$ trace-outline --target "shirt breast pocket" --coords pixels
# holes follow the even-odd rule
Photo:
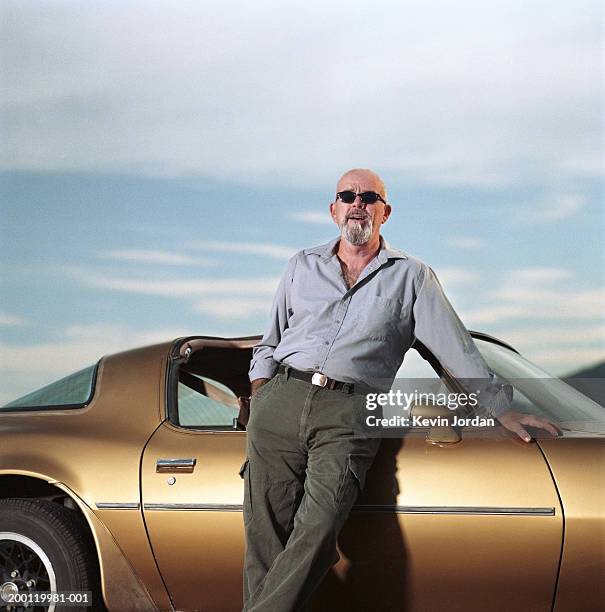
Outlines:
[[[386,340],[392,337],[398,330],[402,308],[402,303],[399,299],[374,296],[365,301],[356,319],[355,324],[361,337],[373,340]]]

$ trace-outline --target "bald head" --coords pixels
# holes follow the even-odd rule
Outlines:
[[[358,193],[364,191],[374,191],[379,194],[387,201],[386,189],[383,181],[376,173],[369,169],[361,169],[351,169],[341,176],[337,184],[337,192],[348,190],[354,191]]]

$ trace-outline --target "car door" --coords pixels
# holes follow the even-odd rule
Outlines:
[[[383,439],[381,449],[367,477],[366,487],[339,537],[340,559],[327,576],[315,597],[312,610],[319,611],[330,605],[342,610],[469,611],[551,610],[563,536],[563,516],[556,489],[546,463],[536,443],[527,444],[499,427],[468,427],[463,428],[459,442],[435,444],[427,441],[430,431],[419,427],[411,428],[404,436]],[[397,378],[424,382],[423,388],[441,386],[433,369],[413,350],[408,352]]]
[[[178,383],[178,425],[168,419],[158,428],[146,446],[142,461],[142,498],[145,521],[155,557],[173,603],[177,610],[236,610],[242,607],[242,564],[244,548],[242,517],[243,482],[238,474],[245,457],[246,433],[233,429],[232,421],[237,414],[237,399],[234,393],[219,381],[206,377],[182,374]],[[197,385],[191,376],[203,383]]]
[[[417,429],[402,437],[386,438],[368,476],[365,488],[339,538],[340,561],[329,572],[313,599],[312,610],[361,610],[551,610],[562,538],[562,512],[550,473],[537,445],[523,443],[495,428],[487,430],[468,428],[458,443],[427,443],[427,430]],[[198,371],[196,376],[205,382],[202,395],[181,381],[178,402],[178,424],[167,421],[154,433],[144,452],[142,464],[142,498],[145,520],[155,557],[175,607],[179,610],[229,611],[241,609],[244,538],[241,511],[243,484],[237,473],[245,458],[245,433],[229,428],[236,411],[235,394],[219,381]]]

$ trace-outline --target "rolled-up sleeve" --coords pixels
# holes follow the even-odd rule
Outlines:
[[[511,409],[513,390],[511,385],[506,383],[490,370],[477,348],[472,338],[445,295],[434,271],[428,266],[424,266],[418,278],[418,287],[413,309],[415,337],[430,350],[448,372],[461,383],[464,388],[468,388],[468,379],[472,380],[473,390],[480,390],[479,403],[490,415],[497,417]]]
[[[273,358],[273,354],[281,339],[283,333],[287,327],[290,307],[290,287],[293,279],[298,253],[290,259],[284,273],[281,278],[272,303],[268,328],[259,343],[254,347],[249,372],[250,381],[261,378],[273,378],[279,365]]]

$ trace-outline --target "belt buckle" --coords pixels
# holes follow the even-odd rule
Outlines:
[[[311,380],[312,384],[317,386],[324,387],[326,386],[328,381],[328,377],[324,374],[319,372],[315,372],[313,375]]]

